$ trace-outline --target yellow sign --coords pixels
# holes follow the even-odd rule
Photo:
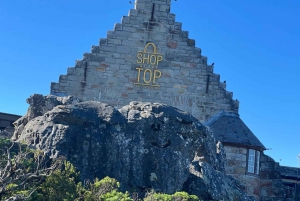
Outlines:
[[[134,84],[136,85],[145,86],[160,87],[160,85],[156,84],[157,79],[161,77],[162,73],[161,72],[158,68],[159,63],[163,60],[163,56],[161,54],[157,53],[157,51],[156,47],[154,43],[148,43],[144,48],[144,50],[137,53],[137,58],[136,62],[141,65],[140,66],[140,67],[135,69],[138,71],[137,79],[137,83]],[[153,52],[149,52],[148,50],[150,46],[153,48]]]

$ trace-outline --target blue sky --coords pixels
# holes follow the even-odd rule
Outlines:
[[[298,159],[300,138],[297,125],[300,118],[299,104],[300,100],[299,90],[300,38],[300,0],[251,0],[247,1],[227,0],[178,0],[172,3],[171,12],[176,14],[176,21],[183,22],[183,30],[189,31],[189,37],[196,40],[196,46],[202,48],[202,54],[208,57],[208,63],[215,63],[214,72],[221,75],[221,81],[227,80],[227,90],[234,92],[234,98],[240,100],[240,115],[242,119],[267,148],[272,149],[265,152],[283,165],[299,167],[300,163]],[[22,115],[26,113],[28,107],[26,100],[31,94],[38,93],[45,95],[50,94],[50,82],[57,82],[60,74],[66,74],[67,67],[73,67],[76,59],[82,59],[83,52],[90,52],[91,45],[97,45],[100,38],[105,38],[108,30],[112,30],[115,23],[120,22],[123,15],[127,15],[128,11],[134,6],[126,0],[105,1],[101,0],[75,0],[71,1],[49,0],[14,0],[0,2],[0,111]]]

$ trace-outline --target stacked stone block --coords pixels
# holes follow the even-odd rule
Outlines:
[[[91,53],[85,53],[83,59],[76,61],[75,67],[69,68],[66,75],[60,75],[58,83],[51,83],[51,94],[61,96],[73,95],[82,100],[95,100],[108,103],[117,107],[123,106],[134,100],[140,101],[159,102],[174,106],[189,112],[200,120],[205,121],[216,112],[221,110],[238,112],[238,101],[232,99],[232,93],[226,90],[226,85],[220,82],[220,75],[213,73],[213,65],[207,65],[207,57],[201,55],[201,49],[195,46],[195,40],[188,38],[188,32],[182,30],[182,23],[175,21],[175,15],[170,12],[170,8],[171,0],[137,0],[135,3],[135,8],[130,10],[128,16],[124,16],[121,23],[116,23],[113,30],[107,32],[107,38],[100,39],[99,46],[92,46]],[[157,54],[161,54],[163,59],[156,68],[161,72],[161,76],[156,80],[159,87],[149,87],[136,85],[140,64],[137,63],[137,53],[144,50],[144,47],[149,43],[153,43],[157,49]],[[154,51],[150,47],[147,51]]]

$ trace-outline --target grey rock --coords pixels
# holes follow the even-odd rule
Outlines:
[[[198,195],[200,197],[205,200],[222,200],[235,201],[252,200],[256,199],[248,196],[240,190],[241,185],[239,181],[230,176],[228,176],[212,168],[208,163],[195,161],[195,162],[191,163],[190,168],[190,175],[188,179],[183,186],[183,190],[192,194]]]
[[[235,200],[255,200],[246,195],[239,187],[238,182],[224,173],[225,153],[221,143],[215,141],[213,134],[209,128],[204,126],[193,116],[174,107],[158,103],[133,102],[117,110],[112,106],[104,103],[93,101],[82,102],[72,97],[60,98],[53,96],[44,96],[35,94],[28,99],[30,106],[26,115],[17,123],[13,140],[25,142],[38,149],[43,150],[46,155],[53,158],[63,155],[80,171],[82,181],[91,180],[108,176],[115,178],[121,183],[121,190],[136,191],[142,194],[148,189],[152,188],[161,192],[168,193],[185,190],[190,193],[195,194],[205,200],[214,199]]]
[[[15,130],[13,135],[12,140],[16,140],[18,137],[22,132],[25,126],[30,120],[35,118],[36,117],[43,115],[47,112],[53,109],[55,106],[60,105],[72,104],[73,103],[80,102],[80,100],[72,96],[64,97],[58,97],[53,95],[49,95],[45,96],[39,94],[35,94],[31,96],[25,101],[30,105],[30,106],[26,114],[15,122],[14,121]]]

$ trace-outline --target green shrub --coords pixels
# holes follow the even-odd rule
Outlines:
[[[190,195],[186,192],[177,192],[172,195],[174,201],[200,201],[200,199],[195,195]]]
[[[79,172],[77,172],[74,166],[69,162],[65,161],[64,164],[64,168],[61,170],[57,170],[52,173],[49,177],[47,177],[45,182],[39,187],[37,191],[33,196],[31,200],[35,200],[39,201],[39,197],[43,197],[41,201],[54,201],[58,200],[65,201],[71,201],[76,200],[74,199],[78,197],[78,189],[75,180],[77,180],[79,176]]]
[[[200,201],[200,200],[197,196],[193,195],[189,195],[188,193],[184,192],[177,192],[172,195],[160,193],[156,193],[152,191],[153,192],[147,193],[149,194],[145,197],[144,201]]]
[[[52,174],[46,177],[36,177],[26,181],[25,185],[19,185],[18,180],[13,180],[6,185],[6,191],[1,195],[0,199],[7,198],[11,196],[19,194],[29,198],[26,200],[33,201],[133,201],[128,192],[123,193],[119,191],[120,184],[115,178],[106,177],[100,180],[96,178],[92,183],[83,185],[79,180],[79,173],[71,163],[66,161],[61,162],[59,168],[55,170]],[[35,171],[41,163],[36,162],[43,160],[43,152],[25,148],[25,152],[21,152],[21,149],[17,150],[18,153],[14,154],[15,158],[12,159],[12,165],[16,164],[26,173],[30,173]],[[194,195],[190,195],[185,192],[177,192],[172,195],[150,191],[142,201],[200,201],[198,197]],[[10,142],[4,139],[0,139],[0,146],[11,146]],[[6,153],[1,154],[3,160],[5,159]],[[4,164],[0,165],[3,169]],[[19,156],[23,153],[22,157]],[[19,159],[16,159],[17,155]]]
[[[117,190],[113,190],[111,191],[106,193],[100,196],[100,200],[103,201],[133,201],[130,197],[127,191],[126,193],[118,192]]]
[[[144,199],[144,201],[172,201],[172,195],[165,194],[161,193],[156,193],[153,191],[151,191],[151,193],[150,191]]]

